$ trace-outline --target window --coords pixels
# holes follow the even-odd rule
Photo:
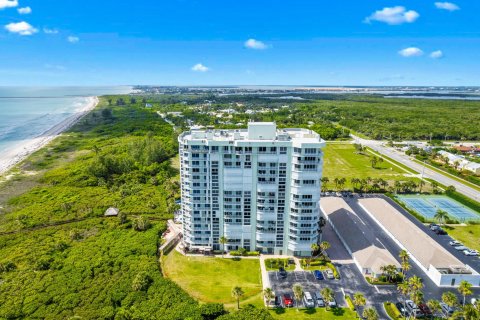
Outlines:
[[[280,147],[280,154],[287,154],[287,147]]]

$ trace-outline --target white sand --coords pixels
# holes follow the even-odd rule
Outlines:
[[[89,102],[83,108],[61,122],[57,124],[37,137],[32,139],[23,140],[18,143],[18,146],[4,153],[0,154],[0,175],[5,173],[17,164],[25,159],[31,154],[49,143],[63,132],[71,127],[92,110],[95,108],[99,101],[97,97],[89,97]]]

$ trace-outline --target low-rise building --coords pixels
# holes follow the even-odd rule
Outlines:
[[[359,199],[360,205],[371,217],[400,247],[408,252],[411,258],[426,274],[437,286],[454,287],[458,286],[461,281],[466,281],[476,287],[480,287],[480,274],[470,266],[463,263],[454,256],[384,199],[378,198]]]
[[[383,274],[383,267],[392,265],[396,267],[399,272],[401,269],[401,265],[389,251],[379,243],[374,243],[368,239],[358,226],[360,219],[342,197],[323,197],[320,203],[320,207],[322,212],[345,247],[352,257],[356,265],[363,275],[375,278],[377,278]]]

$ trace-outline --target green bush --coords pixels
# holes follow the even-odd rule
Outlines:
[[[255,251],[237,250],[228,251],[231,256],[259,256],[260,254],[259,252]]]

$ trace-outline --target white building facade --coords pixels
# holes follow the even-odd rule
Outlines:
[[[322,176],[324,142],[317,133],[306,129],[277,129],[275,123],[249,123],[248,129],[224,130],[193,130],[182,133],[179,137],[179,148],[181,163],[181,186],[184,245],[191,249],[206,249],[219,250],[224,247],[218,241],[223,236],[227,238],[226,250],[236,250],[244,248],[250,251],[258,250],[264,253],[287,255],[306,256],[311,254],[311,244],[320,242],[321,232],[319,227],[320,213],[319,205],[320,195],[320,180]]]

